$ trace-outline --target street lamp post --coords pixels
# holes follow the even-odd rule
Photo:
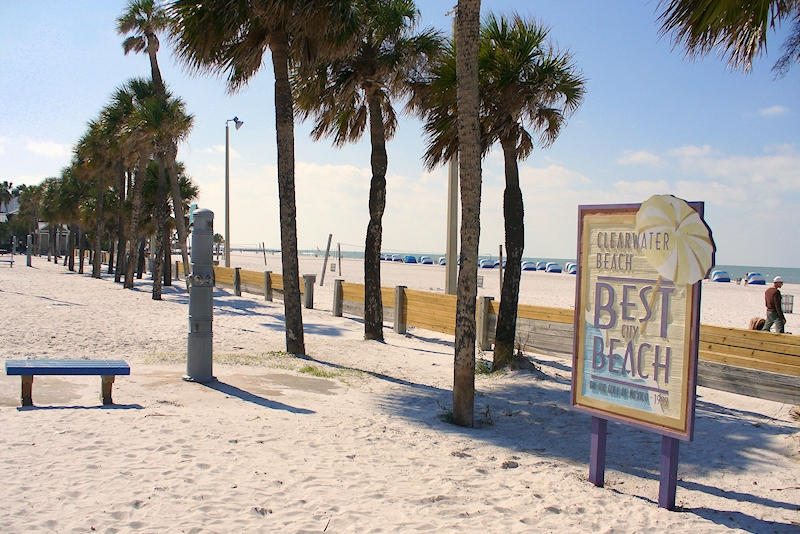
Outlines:
[[[225,127],[226,133],[225,156],[225,237],[225,267],[230,268],[230,205],[229,178],[230,174],[229,169],[229,123],[234,121],[236,130],[240,129],[243,124],[236,116],[232,119],[226,120]]]

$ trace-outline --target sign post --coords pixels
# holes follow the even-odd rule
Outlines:
[[[662,434],[661,476],[659,507],[675,509],[679,440],[693,440],[701,282],[713,265],[715,250],[710,230],[703,220],[703,203],[689,203],[669,195],[653,196],[643,204],[579,206],[578,252],[579,278],[577,282],[572,389],[572,407],[593,416],[589,481],[601,488],[604,483],[607,425],[609,419]]]

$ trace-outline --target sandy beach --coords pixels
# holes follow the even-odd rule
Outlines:
[[[214,372],[219,381],[206,385],[184,382],[187,328],[187,298],[182,281],[165,290],[163,302],[152,301],[148,276],[126,291],[108,276],[98,281],[37,257],[30,269],[21,260],[14,268],[0,267],[0,314],[3,328],[2,359],[41,358],[126,359],[132,375],[116,378],[113,407],[101,406],[98,377],[35,377],[33,388],[34,408],[19,408],[20,377],[0,375],[0,459],[2,477],[0,532],[629,532],[800,532],[800,424],[790,414],[791,406],[698,387],[695,440],[681,445],[676,512],[657,508],[661,436],[617,424],[610,424],[605,489],[588,482],[590,417],[569,410],[570,361],[552,356],[528,354],[538,370],[506,372],[476,377],[476,429],[461,429],[445,421],[452,401],[453,338],[413,328],[404,336],[385,329],[386,343],[364,341],[362,321],[330,314],[334,272],[315,291],[315,310],[304,310],[307,356],[298,358],[284,354],[283,302],[267,302],[257,295],[234,296],[218,287],[215,291]],[[744,328],[751,317],[764,315],[763,286],[703,283],[702,323]],[[524,272],[520,302],[559,307],[573,307],[575,276]],[[383,264],[382,283],[440,292],[444,285],[443,267]],[[234,252],[233,265],[247,269],[281,271],[278,257]],[[341,277],[356,283],[364,279],[360,260],[344,260]],[[499,297],[499,272],[485,269],[482,294]],[[322,258],[302,257],[300,273],[322,274]],[[798,313],[788,315],[787,331],[800,332]],[[800,286],[787,284],[783,294],[800,294]]]

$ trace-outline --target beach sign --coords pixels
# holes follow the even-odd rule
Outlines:
[[[690,203],[670,195],[657,195],[640,204],[579,206],[578,250],[579,276],[577,283],[572,388],[572,408],[593,415],[592,462],[589,479],[602,487],[605,449],[605,430],[608,419],[661,433],[665,441],[662,450],[662,476],[664,469],[664,454],[673,459],[676,477],[678,440],[691,441],[693,437],[701,283],[714,264],[715,248],[710,230],[703,219],[703,202]]]

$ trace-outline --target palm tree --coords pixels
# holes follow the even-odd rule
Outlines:
[[[295,99],[302,119],[314,118],[313,138],[332,137],[335,146],[360,140],[369,125],[372,153],[371,158],[372,174],[369,197],[370,220],[367,227],[364,266],[365,278],[365,339],[383,340],[383,310],[380,286],[380,258],[382,231],[382,219],[386,202],[386,175],[388,160],[385,145],[394,135],[398,121],[391,101],[408,93],[410,76],[419,72],[440,47],[441,39],[432,29],[416,35],[412,34],[419,16],[414,0],[358,0],[356,4],[360,18],[358,22],[357,48],[352,55],[338,59],[322,61],[312,75],[303,77],[298,73],[294,79]]]
[[[100,119],[89,122],[87,131],[81,138],[75,148],[78,174],[84,181],[91,182],[95,189],[97,199],[95,225],[95,244],[93,256],[93,262],[92,277],[101,278],[101,254],[103,233],[104,209],[104,203],[109,181],[109,177],[112,163],[109,154],[111,142],[104,125]]]
[[[139,108],[135,120],[141,121],[139,126],[152,136],[153,150],[156,162],[157,176],[157,183],[154,213],[157,230],[153,254],[154,263],[153,272],[153,300],[161,300],[163,259],[165,250],[163,246],[165,237],[169,235],[168,229],[169,211],[167,203],[166,170],[170,147],[187,136],[193,125],[193,116],[186,113],[185,105],[182,100],[167,93],[164,103],[156,98],[147,98]],[[183,217],[183,202],[180,197],[173,203],[177,221]]]
[[[7,181],[3,181],[0,185],[0,208],[7,205],[14,197],[12,193],[13,183]]]
[[[491,15],[484,21],[481,32],[479,54],[479,79],[481,106],[481,148],[484,156],[495,142],[499,142],[504,152],[506,188],[504,194],[504,213],[508,261],[503,283],[496,335],[494,367],[501,368],[511,362],[514,354],[514,342],[522,255],[524,246],[524,207],[519,183],[518,160],[526,157],[532,152],[535,142],[527,127],[539,133],[538,143],[545,148],[555,141],[568,116],[578,107],[584,95],[584,82],[571,64],[569,53],[559,53],[546,45],[547,29],[515,15],[509,20]],[[417,113],[425,119],[425,129],[429,142],[424,158],[426,165],[431,168],[447,160],[457,152],[455,70],[456,60],[454,47],[450,45],[431,69],[432,77],[414,85],[415,97],[412,104]]]
[[[793,20],[793,27],[782,46],[782,54],[772,69],[779,76],[785,75],[792,64],[800,61],[800,3],[796,0],[768,0],[744,2],[740,0],[661,0],[658,7],[664,9],[659,18],[662,35],[673,34],[673,43],[685,45],[690,58],[704,56],[717,49],[725,57],[732,69],[750,71],[753,60],[761,55],[766,47],[769,30],[773,30],[786,20]]]
[[[499,141],[504,154],[505,170],[504,215],[507,258],[507,267],[503,282],[500,307],[497,323],[493,368],[501,368],[511,363],[514,356],[516,321],[522,258],[524,246],[524,207],[519,181],[518,161],[527,157],[533,150],[534,140],[526,126],[539,134],[539,144],[544,147],[551,146],[565,124],[566,117],[575,111],[582,102],[585,90],[584,81],[571,62],[571,55],[553,50],[546,43],[548,30],[540,24],[527,21],[517,15],[508,18],[489,15],[482,25],[479,58],[479,72],[488,143]]]
[[[462,212],[460,235],[460,265],[458,277],[454,359],[453,410],[454,423],[460,426],[473,427],[475,353],[476,331],[477,265],[480,230],[481,164],[482,142],[479,116],[480,100],[478,77],[478,49],[480,25],[480,0],[458,0],[456,40],[458,44],[456,54],[458,127],[460,158],[459,174]]]
[[[39,248],[38,232],[39,214],[41,202],[42,189],[41,185],[27,185],[23,184],[16,187],[12,193],[15,196],[19,198],[19,209],[18,216],[27,220],[28,224],[27,231],[34,238],[33,246],[37,247],[37,253]]]
[[[162,3],[155,0],[129,0],[126,10],[117,20],[117,30],[120,35],[134,34],[125,39],[123,46],[126,55],[132,51],[137,53],[146,52],[150,62],[152,80],[156,97],[163,106],[167,105],[167,91],[159,69],[157,56],[160,46],[158,34],[167,31],[173,22],[169,12]],[[167,145],[165,164],[173,199],[178,199],[174,204],[175,209],[185,204],[180,198],[180,190],[176,165],[177,155],[177,139]],[[184,212],[179,218],[176,210],[176,224],[185,270],[184,274],[188,275],[188,266],[187,231]]]
[[[158,113],[158,103],[155,98],[152,82],[142,79],[133,79],[128,81],[121,91],[116,92],[115,98],[119,98],[119,105],[126,108],[126,119],[123,126],[125,141],[132,156],[136,160],[135,175],[129,196],[131,204],[130,232],[124,287],[133,289],[134,285],[133,275],[139,259],[139,241],[142,237],[139,231],[142,201],[142,191],[149,162],[155,151],[157,125],[154,115]]]
[[[315,51],[324,50],[328,41],[322,37],[344,27],[349,15],[349,2],[344,0],[207,0],[201,3],[194,0],[175,0],[170,7],[175,17],[173,32],[177,53],[191,68],[227,75],[228,90],[234,92],[241,89],[260,68],[266,48],[270,49],[275,80],[275,108],[279,207],[280,219],[287,352],[295,354],[305,354],[298,267],[294,163],[294,110],[289,76],[290,58],[302,65],[310,65]]]

